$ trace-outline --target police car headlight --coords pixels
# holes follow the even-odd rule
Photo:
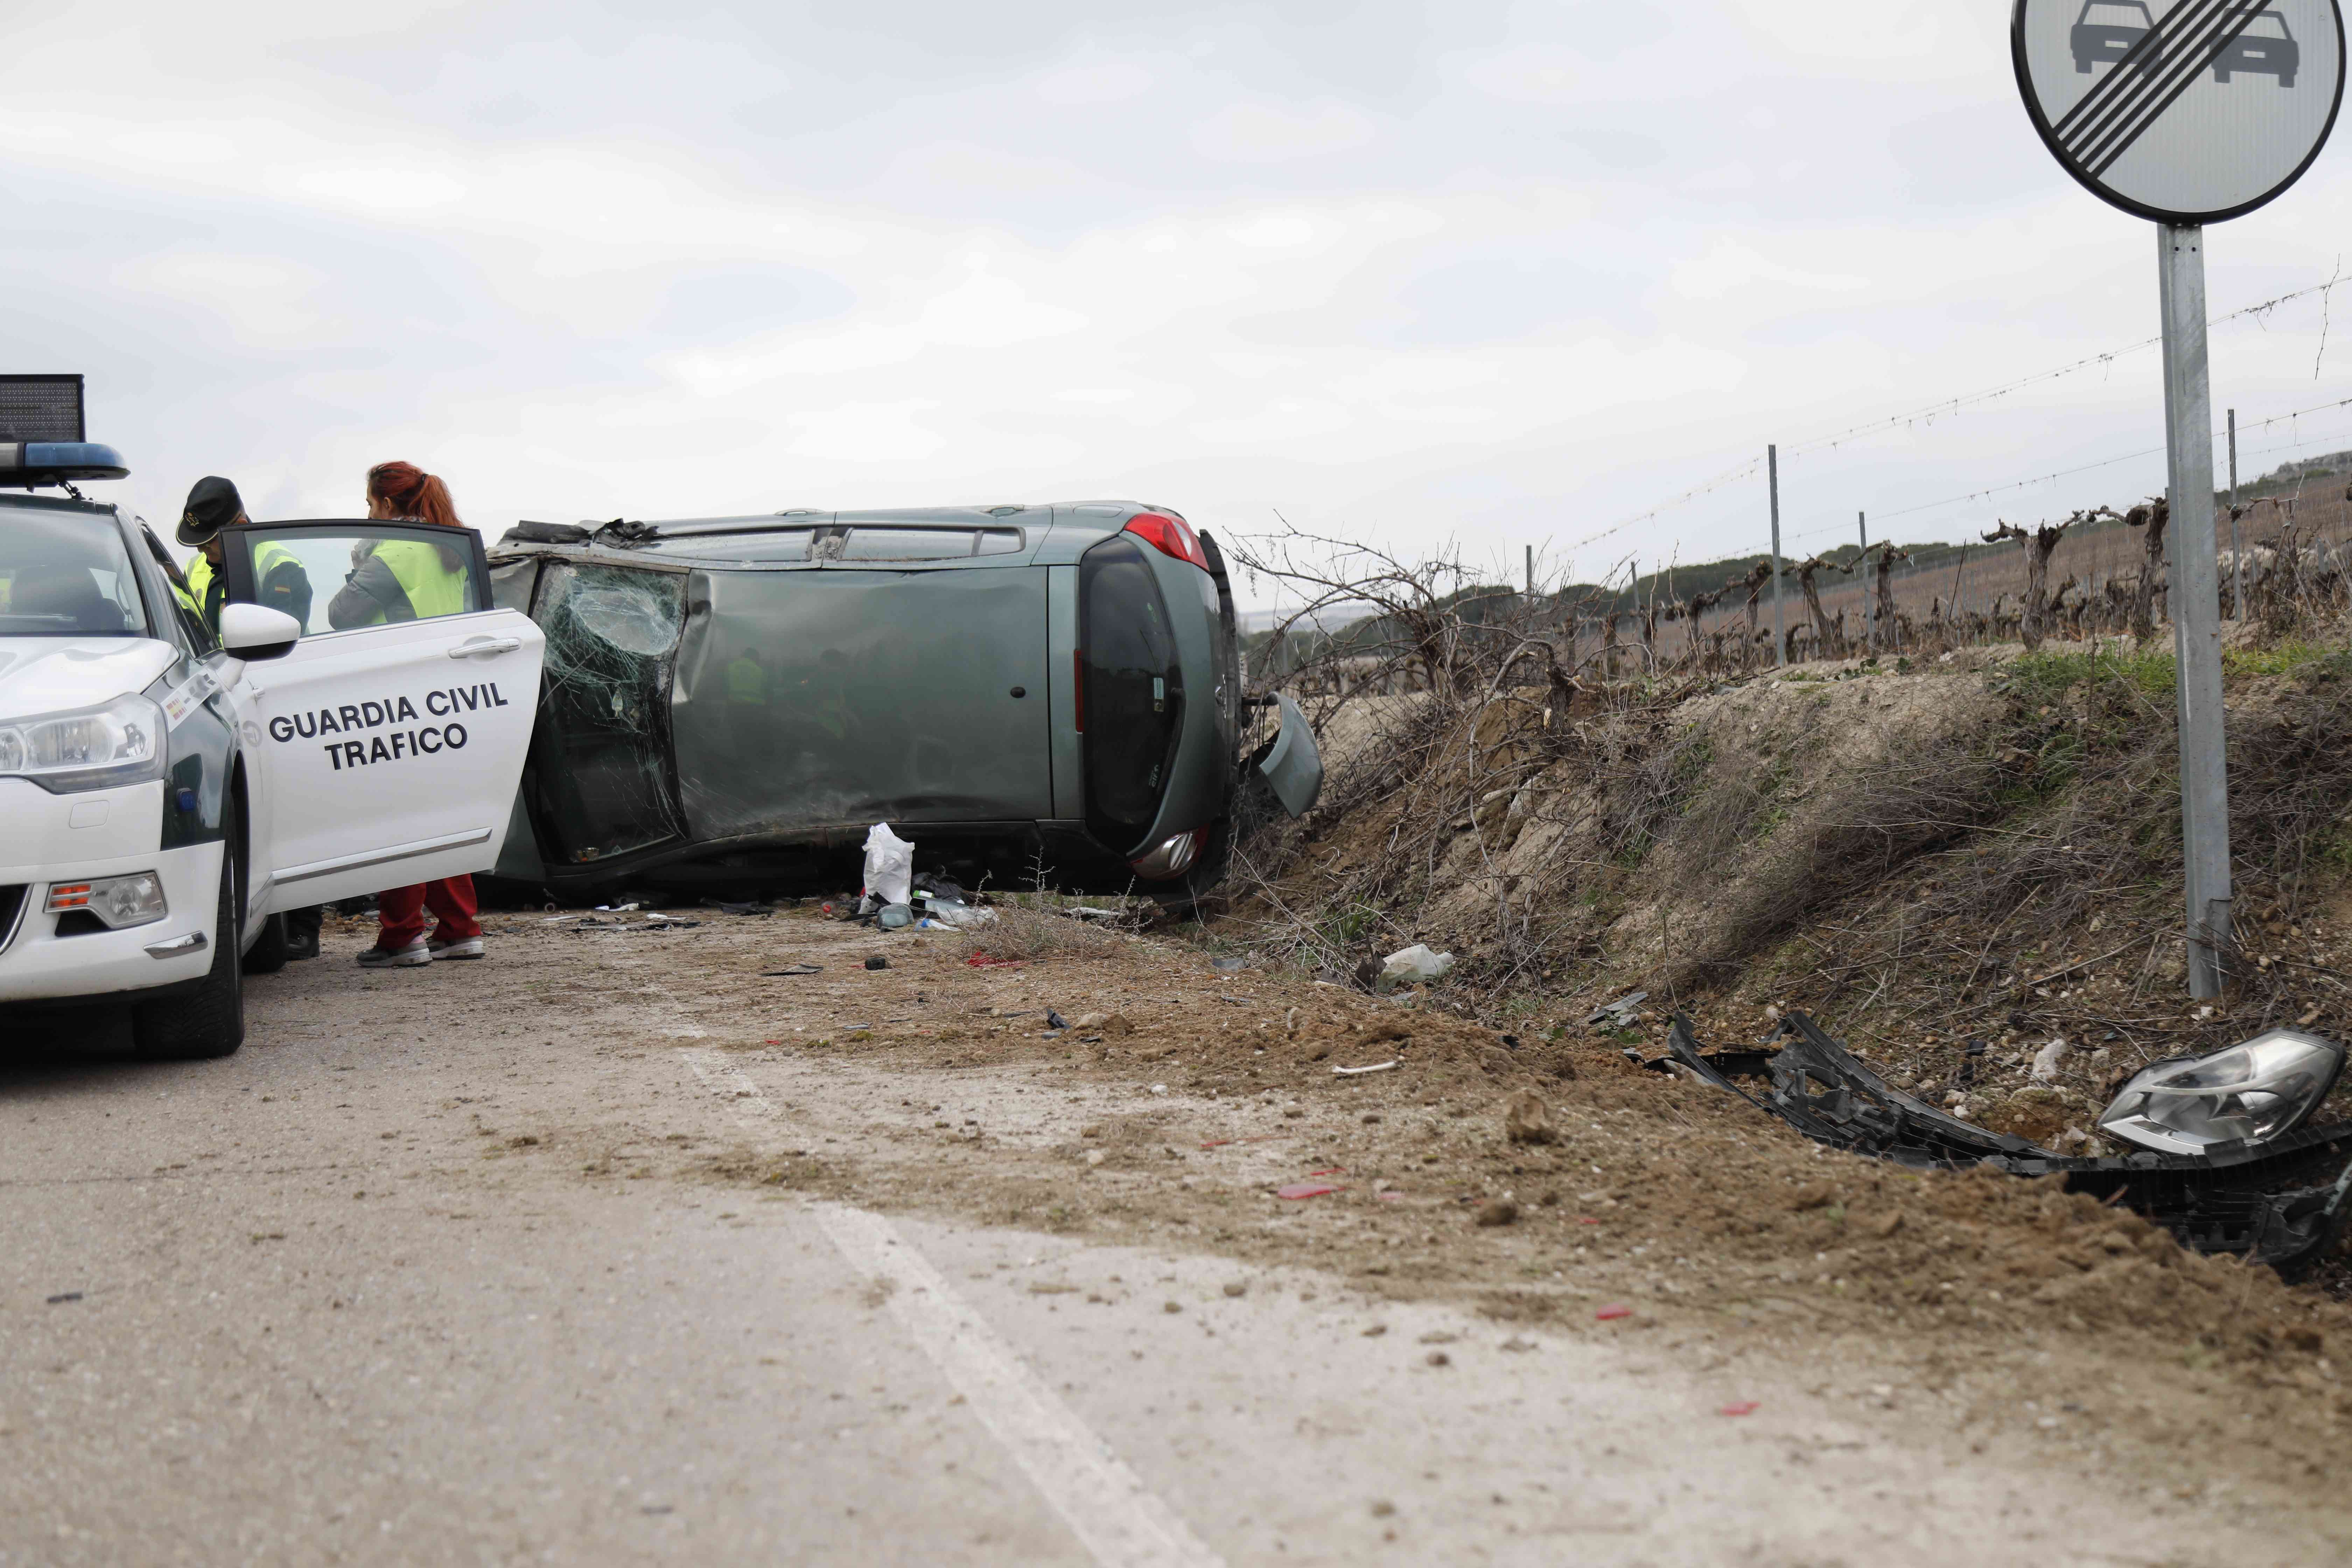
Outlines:
[[[100,707],[0,721],[0,777],[21,776],[58,794],[107,787],[163,777],[163,720],[160,706],[146,698],[127,694]]]
[[[45,908],[51,913],[88,910],[110,929],[123,929],[163,920],[170,910],[160,878],[152,871],[79,882],[52,884]]]

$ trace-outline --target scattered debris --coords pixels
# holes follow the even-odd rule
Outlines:
[[[975,967],[1023,967],[1026,961],[1018,959],[992,957],[982,952],[975,952],[965,960],[967,966]]]
[[[84,1293],[80,1291],[71,1291],[48,1296],[46,1300],[47,1304],[58,1304],[79,1301],[84,1299]]]
[[[1892,1088],[1801,1012],[1790,1011],[1774,1032],[1780,1048],[1736,1076],[1766,1078],[1771,1086],[1761,1100],[1738,1088],[1722,1062],[1736,1053],[1703,1054],[1688,1017],[1677,1014],[1667,1041],[1673,1058],[1703,1080],[1780,1118],[1819,1143],[1876,1156],[1916,1169],[1986,1168],[2021,1177],[2063,1176],[2066,1188],[2121,1205],[2170,1231],[2182,1246],[2200,1252],[2231,1254],[2271,1267],[2290,1282],[2325,1257],[2342,1232],[2352,1195],[2352,1121],[2293,1131],[2267,1140],[2217,1142],[2194,1156],[2144,1151],[2116,1158],[2063,1157],[2023,1139],[1975,1126]]]
[[[1489,1199],[1480,1204],[1475,1212],[1474,1217],[1475,1225],[1482,1227],[1501,1227],[1515,1224],[1519,1216],[1519,1209],[1516,1202],[1507,1199]]]
[[[761,977],[785,977],[801,976],[821,973],[821,966],[803,963],[775,971],[761,972]]]
[[[1238,956],[1215,957],[1211,961],[1213,969],[1221,973],[1238,973],[1247,967],[1247,959]]]
[[[751,916],[766,917],[773,911],[768,904],[755,902],[740,903],[719,900],[714,906],[723,913],[735,916]]]
[[[1063,1030],[1069,1026],[1065,1019],[1055,1010],[1049,1008],[1046,1013],[1047,1028],[1054,1030]]]
[[[1645,990],[1635,992],[1593,1010],[1584,1020],[1588,1027],[1605,1024],[1613,1028],[1627,1027],[1636,1021],[1640,1004],[1646,1000],[1648,994]]]
[[[1630,1306],[1620,1304],[1611,1304],[1600,1308],[1594,1315],[1598,1321],[1611,1321],[1631,1317],[1632,1311]]]
[[[864,962],[864,967],[868,971],[877,971],[887,969],[889,965],[887,958],[879,954],[868,956]]]
[[[911,900],[914,844],[898,837],[886,823],[877,823],[870,828],[864,845],[864,883],[866,893],[886,906],[908,904]]]
[[[1341,1186],[1327,1182],[1307,1182],[1288,1184],[1277,1189],[1276,1195],[1284,1200],[1302,1200],[1330,1194],[1344,1190]]]
[[[2070,1044],[2063,1036],[2052,1039],[2036,1053],[2029,1075],[2035,1083],[2047,1085],[2055,1081],[2059,1069],[2071,1051]]]
[[[1524,1089],[1512,1096],[1506,1107],[1504,1127],[1507,1142],[1522,1144],[1550,1144],[1559,1141],[1559,1133],[1549,1125],[1547,1109],[1541,1097],[1533,1089]]]
[[[1424,1357],[1426,1364],[1433,1368],[1442,1368],[1451,1365],[1450,1354],[1443,1351],[1432,1351]]]
[[[1442,978],[1454,967],[1455,960],[1452,953],[1433,952],[1424,944],[1415,944],[1386,957],[1374,984],[1375,990],[1384,994],[1402,986],[1424,984]]]
[[[1394,1058],[1381,1063],[1360,1067],[1335,1067],[1331,1069],[1334,1076],[1357,1076],[1390,1070],[1399,1068],[1400,1062]]]
[[[1760,1406],[1757,1401],[1736,1401],[1726,1404],[1719,1408],[1718,1414],[1725,1416],[1743,1416],[1751,1414]]]
[[[1223,1287],[1223,1293],[1229,1298],[1240,1298],[1246,1295],[1248,1288],[1247,1282],[1243,1280],[1229,1280]]]

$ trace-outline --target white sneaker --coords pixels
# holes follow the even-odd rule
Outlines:
[[[424,937],[419,937],[395,950],[374,945],[362,951],[357,961],[362,967],[377,968],[419,966],[430,963],[435,956]]]
[[[429,939],[426,945],[434,959],[457,960],[472,960],[485,958],[485,949],[482,938],[478,935],[467,939],[448,940],[436,936]]]

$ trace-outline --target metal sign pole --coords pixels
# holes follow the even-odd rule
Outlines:
[[[2207,999],[2221,994],[2221,957],[2230,948],[2231,894],[2218,576],[2214,531],[2210,397],[2201,226],[2162,224],[2158,227],[2168,454],[2169,605],[2175,630],[2183,831],[2187,879],[2189,980],[2191,997]]]
[[[1768,446],[1768,471],[1769,493],[1772,563],[1772,600],[1776,664],[1783,668],[1786,665],[1786,641],[1781,578],[1782,562],[1777,474],[1777,444]]]
[[[2234,408],[2228,410],[2229,501],[2233,604],[2232,619],[2243,621],[2244,606],[2242,588],[2243,563],[2239,539],[2238,516],[2237,434]]]

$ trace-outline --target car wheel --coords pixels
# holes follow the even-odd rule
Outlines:
[[[256,974],[275,973],[282,969],[290,959],[291,949],[283,912],[268,915],[257,942],[242,955],[243,973]]]
[[[215,924],[214,957],[209,973],[192,994],[136,1005],[132,1016],[133,1044],[139,1055],[151,1059],[200,1059],[225,1057],[238,1049],[244,1035],[237,913],[242,905],[236,858],[235,805],[233,800],[224,805],[224,851]]]

